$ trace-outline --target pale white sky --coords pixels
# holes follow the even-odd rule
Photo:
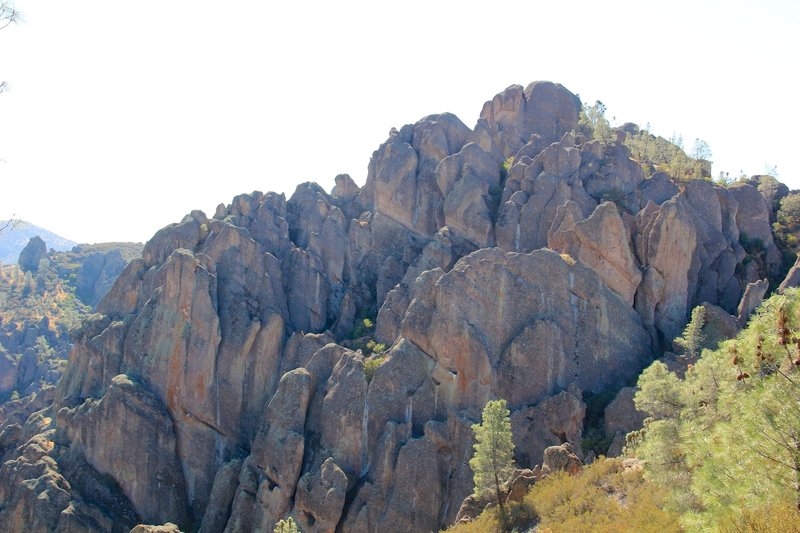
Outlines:
[[[312,179],[330,191],[335,174],[346,172],[363,185],[370,154],[384,141],[391,127],[414,122],[427,114],[451,111],[472,128],[485,101],[511,84],[546,79],[562,83],[585,101],[602,100],[619,122],[651,123],[653,132],[666,136],[681,132],[689,148],[696,136],[707,140],[713,152],[714,171],[762,173],[766,164],[777,166],[782,182],[800,188],[796,130],[800,117],[796,100],[800,49],[800,1],[526,1],[274,2],[185,0],[126,2],[109,1],[17,0],[25,22],[0,31],[0,78],[10,84],[0,103],[0,219],[14,214],[75,241],[146,240],[158,229],[197,207],[211,216],[216,205],[244,192],[276,190],[290,195],[298,183]]]

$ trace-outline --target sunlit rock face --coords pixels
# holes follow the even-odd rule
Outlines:
[[[75,345],[64,378],[31,418],[0,419],[0,520],[34,531],[95,531],[172,522],[185,531],[270,532],[279,519],[292,515],[305,531],[432,531],[451,524],[464,497],[472,491],[472,429],[486,401],[503,397],[511,406],[518,467],[541,465],[545,449],[568,442],[578,457],[586,408],[582,395],[618,388],[635,376],[681,331],[693,306],[705,301],[733,314],[748,284],[769,275],[776,267],[767,202],[749,185],[726,190],[706,182],[675,183],[664,174],[646,176],[623,143],[593,141],[578,131],[579,100],[563,86],[539,81],[524,88],[513,85],[486,103],[474,130],[451,114],[432,115],[393,131],[372,155],[365,185],[360,189],[348,175],[337,176],[331,193],[314,183],[301,184],[292,196],[257,192],[238,196],[209,218],[199,210],[160,231],[146,244],[142,259],[131,262],[91,316],[75,334]],[[741,234],[761,240],[764,254],[746,264]],[[367,339],[385,344],[381,356],[369,355]],[[628,426],[618,420],[609,432]]]

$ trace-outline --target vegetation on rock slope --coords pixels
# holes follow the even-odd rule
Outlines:
[[[765,302],[745,330],[713,351],[706,350],[696,364],[688,368],[682,380],[657,361],[641,375],[636,400],[637,407],[650,415],[643,430],[630,436],[631,452],[646,461],[648,480],[669,490],[669,507],[680,513],[682,523],[690,530],[710,530],[721,524],[736,524],[760,515],[765,521],[772,519],[768,509],[800,509],[800,372],[800,292],[790,289],[786,294],[773,296]]]
[[[42,385],[55,383],[63,372],[71,342],[69,331],[80,325],[128,261],[141,253],[141,245],[126,243],[106,243],[93,245],[80,245],[67,252],[50,252],[43,257],[35,270],[23,269],[16,265],[0,265],[0,354],[5,363],[0,371],[0,378],[4,383],[0,390],[0,402],[26,395],[39,389]]]
[[[792,289],[767,299],[739,336],[721,344],[717,350],[705,350],[695,364],[690,364],[682,379],[657,360],[641,374],[635,399],[637,407],[648,414],[644,429],[629,434],[626,454],[634,459],[600,459],[574,477],[562,472],[546,478],[535,485],[516,512],[519,527],[534,516],[540,532],[583,531],[651,531],[800,532],[800,344],[800,290]],[[498,530],[498,521],[492,508],[471,523],[457,525],[448,531],[461,532]],[[690,336],[696,324],[690,323],[683,337]]]
[[[501,530],[496,509],[490,508],[474,521],[453,526],[448,531],[452,533],[479,533],[506,530],[524,531],[538,524],[536,531],[543,533],[574,533],[578,532],[619,533],[673,532],[680,531],[677,513],[664,508],[667,494],[661,487],[646,481],[641,462],[627,460],[602,458],[573,475],[563,472],[556,473],[535,484],[525,497],[522,503],[512,505],[509,514],[509,526]]]
[[[642,423],[633,406],[632,380],[680,334],[693,306],[710,301],[709,319],[732,317],[746,293],[748,308],[761,297],[764,277],[780,278],[780,252],[773,242],[776,197],[767,181],[718,186],[706,179],[691,179],[686,152],[663,139],[640,139],[670,153],[650,153],[648,144],[635,156],[625,140],[642,135],[634,125],[589,134],[578,126],[580,100],[560,85],[540,82],[506,89],[486,105],[474,130],[448,114],[430,116],[393,131],[372,157],[363,189],[342,174],[329,194],[316,184],[301,184],[290,198],[275,193],[240,195],[210,218],[198,210],[158,232],[114,288],[115,299],[107,299],[76,335],[74,355],[46,411],[4,436],[0,474],[0,520],[18,530],[55,530],[66,512],[104,532],[113,523],[173,521],[185,530],[267,530],[291,516],[303,530],[431,531],[451,523],[472,486],[470,428],[489,399],[508,400],[517,464],[532,467],[548,449],[562,447],[575,471],[584,453],[622,450],[624,435]],[[534,506],[543,524],[601,524],[648,523],[667,530],[679,517],[669,501],[653,481],[631,496],[601,460],[596,480],[579,478],[604,490],[571,487],[557,476],[538,486],[560,485]],[[635,505],[637,493],[654,492],[655,510]],[[21,479],[32,457],[50,470]],[[130,500],[122,507],[96,497],[100,493]],[[78,473],[94,471],[96,483],[87,485]],[[50,444],[37,447],[29,435],[39,435]],[[509,506],[511,518],[526,508]],[[590,501],[569,496],[583,490]]]

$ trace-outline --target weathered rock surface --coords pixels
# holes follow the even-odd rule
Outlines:
[[[548,247],[568,254],[596,272],[607,286],[613,290],[632,306],[642,275],[631,248],[631,236],[617,210],[617,206],[611,202],[604,202],[598,206],[588,218],[576,222],[573,213],[577,208],[576,204],[566,204],[564,220],[548,238]]]
[[[501,498],[505,503],[515,502],[520,503],[524,496],[542,476],[541,469],[537,466],[536,470],[526,469],[515,469],[508,478],[500,487]],[[455,523],[466,523],[474,520],[487,508],[496,505],[496,496],[492,493],[485,493],[478,495],[472,494],[465,498],[460,507],[455,519]]]
[[[565,471],[570,474],[577,473],[581,468],[583,464],[579,458],[574,453],[569,442],[564,444],[547,448],[544,452],[544,456],[542,470],[545,474],[553,472]]]
[[[522,408],[512,413],[511,419],[515,448],[516,464],[533,466],[541,463],[541,459],[546,448],[568,442],[576,449],[580,449],[586,405],[583,401],[580,389],[573,383],[566,390],[544,400],[535,406]]]
[[[704,337],[703,347],[711,349],[716,349],[720,342],[733,338],[737,335],[740,329],[737,318],[718,306],[705,302],[703,306],[705,310],[705,318],[702,330]]]
[[[740,328],[745,326],[750,316],[758,307],[761,303],[767,291],[769,285],[768,280],[764,279],[753,283],[749,283],[746,288],[743,296],[737,310],[738,312],[737,321]]]
[[[291,515],[305,531],[435,531],[452,523],[471,488],[472,426],[487,400],[503,397],[509,402],[519,473],[504,490],[515,500],[538,478],[537,463],[549,471],[579,468],[586,405],[582,393],[617,389],[634,376],[683,330],[693,306],[706,302],[717,315],[706,324],[724,337],[747,285],[774,272],[774,243],[769,232],[769,206],[755,187],[719,188],[708,182],[675,183],[664,173],[646,177],[623,143],[592,141],[576,131],[581,102],[561,85],[541,81],[524,88],[513,85],[486,104],[474,130],[446,112],[394,130],[372,156],[363,188],[346,175],[337,176],[331,193],[313,183],[300,184],[290,198],[274,193],[240,194],[209,218],[198,210],[158,232],[146,245],[141,259],[131,261],[88,319],[74,333],[75,348],[57,390],[0,408],[0,520],[33,531],[126,531],[138,523],[173,523],[185,531],[270,532],[277,521]],[[639,423],[627,390],[606,410],[606,432],[620,434]],[[87,265],[85,291],[101,292],[110,260]],[[19,374],[28,362],[5,357],[0,365]]]
[[[45,242],[38,236],[33,236],[20,253],[18,263],[21,269],[26,272],[34,272],[38,270],[40,261],[47,255],[47,248]]]
[[[786,289],[800,286],[800,257],[799,255],[794,264],[791,268],[778,288],[777,292],[782,294]]]
[[[584,390],[598,390],[641,369],[649,352],[649,339],[638,315],[592,271],[578,264],[571,266],[555,252],[542,250],[527,254],[506,253],[498,249],[483,249],[464,258],[436,282],[431,291],[412,302],[404,319],[401,334],[437,361],[433,376],[440,384],[440,398],[459,408],[479,408],[501,390],[513,409],[537,402],[575,382]]]
[[[627,433],[642,428],[646,414],[636,409],[633,399],[636,391],[636,387],[623,387],[604,411],[604,429],[607,435],[615,437],[611,447],[609,449],[608,456],[617,456],[621,450],[616,448],[620,445],[619,437],[621,437],[621,444],[625,442],[624,438]]]
[[[131,502],[145,521],[159,521],[161,510],[180,524],[188,524],[186,489],[183,473],[175,455],[176,439],[174,427],[164,406],[147,390],[123,374],[113,378],[108,390],[100,400],[88,401],[74,409],[63,408],[58,414],[58,438],[68,441],[83,452],[84,459],[101,475],[112,476],[119,485],[122,492]],[[157,480],[162,492],[152,491],[151,480]]]
[[[299,481],[295,498],[295,510],[300,518],[300,525],[303,531],[314,532],[333,532],[341,516],[345,501],[347,485],[347,477],[331,458],[327,458],[321,466],[318,474],[306,473]]]
[[[162,525],[150,525],[140,524],[131,529],[130,533],[181,533],[181,531],[176,524],[168,522]]]

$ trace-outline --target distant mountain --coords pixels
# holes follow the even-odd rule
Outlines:
[[[20,221],[11,230],[7,230],[0,234],[0,262],[8,264],[16,263],[21,251],[31,238],[38,235],[44,240],[48,248],[58,251],[70,251],[77,243],[62,237],[48,230],[25,221]],[[4,226],[7,221],[0,221],[0,227]]]

